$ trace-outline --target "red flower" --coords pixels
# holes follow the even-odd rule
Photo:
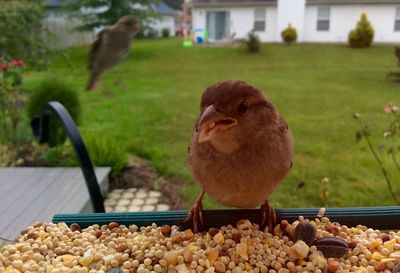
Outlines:
[[[8,64],[4,64],[2,65],[1,66],[1,70],[3,71],[7,71],[9,67]]]
[[[23,62],[20,60],[14,60],[10,62],[11,65],[15,67],[22,67],[23,66]]]

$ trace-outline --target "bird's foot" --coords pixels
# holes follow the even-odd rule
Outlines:
[[[276,215],[275,211],[270,205],[267,199],[265,202],[265,203],[262,204],[260,208],[261,214],[261,220],[260,229],[263,230],[266,228],[264,227],[268,227],[268,232],[272,233],[273,231],[273,229],[276,224]]]
[[[202,199],[204,195],[204,192],[202,192],[199,197],[189,211],[189,213],[184,222],[189,222],[189,220],[192,224],[194,234],[195,233],[199,232],[199,231],[204,225],[203,210],[202,203]]]
[[[201,202],[200,203],[196,202],[192,207],[189,212],[188,216],[186,217],[185,222],[191,221],[192,222],[193,232],[195,233],[199,232],[199,231],[204,224],[203,214],[203,210]]]

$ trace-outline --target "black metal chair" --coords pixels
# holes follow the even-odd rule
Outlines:
[[[34,136],[37,137],[40,143],[44,143],[48,142],[51,129],[49,126],[49,118],[51,114],[55,115],[61,122],[65,130],[67,135],[73,146],[80,163],[80,166],[84,176],[91,200],[94,212],[105,212],[103,196],[102,196],[100,187],[94,171],[93,165],[88,153],[86,147],[74,121],[69,113],[62,104],[56,101],[51,101],[44,105],[41,115],[32,119],[31,122],[31,126]]]

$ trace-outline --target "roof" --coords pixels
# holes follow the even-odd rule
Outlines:
[[[278,0],[192,0],[186,4],[190,6],[195,7],[210,7],[227,6],[260,6],[277,5]],[[322,4],[331,5],[339,5],[362,4],[400,4],[400,0],[306,0],[307,5],[318,5]]]
[[[177,15],[177,11],[172,8],[163,2],[162,2],[152,5],[154,11],[159,14],[170,16],[175,16]]]
[[[46,6],[50,8],[59,8],[63,5],[67,3],[71,2],[71,0],[46,0],[44,1],[45,5]]]

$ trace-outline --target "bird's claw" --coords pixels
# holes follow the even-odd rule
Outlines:
[[[195,203],[190,210],[188,215],[184,221],[185,222],[187,222],[191,221],[193,229],[194,234],[195,233],[199,232],[199,231],[204,225],[203,211],[202,204],[201,202],[195,202]]]
[[[262,230],[266,228],[264,227],[268,227],[268,230],[271,234],[273,231],[273,229],[276,224],[276,215],[275,211],[270,205],[268,201],[264,201],[266,202],[262,204],[260,208],[261,214],[261,222],[260,227]]]

